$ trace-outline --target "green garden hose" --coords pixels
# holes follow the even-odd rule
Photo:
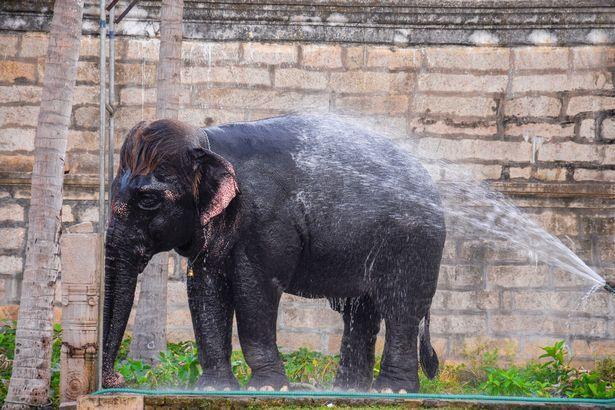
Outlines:
[[[283,392],[261,391],[210,391],[188,390],[155,390],[124,388],[115,388],[111,389],[102,389],[91,394],[95,395],[116,394],[132,394],[150,396],[194,396],[225,397],[230,398],[234,397],[271,398],[285,398],[289,399],[304,398],[358,399],[372,399],[376,400],[389,399],[437,400],[460,401],[472,401],[488,403],[504,403],[509,402],[543,404],[588,405],[595,405],[615,408],[615,399],[564,398],[521,397],[509,396],[502,396],[439,394],[402,394],[372,393],[325,391],[316,392],[308,391],[304,392],[298,391]]]

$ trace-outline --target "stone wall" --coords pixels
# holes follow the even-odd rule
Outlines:
[[[493,187],[507,194],[537,222],[556,235],[603,275],[615,280],[615,104],[615,47],[607,45],[556,46],[521,46],[385,45],[350,42],[305,42],[211,41],[189,38],[183,43],[182,102],[181,119],[197,126],[262,118],[294,111],[331,112],[356,115],[384,130],[408,150],[419,147],[435,159],[446,158],[466,165],[477,179],[489,180]],[[566,339],[579,360],[588,364],[596,356],[615,355],[615,298],[599,291],[581,306],[588,284],[569,274],[540,265],[503,244],[493,250],[477,237],[448,236],[438,291],[434,300],[432,334],[438,353],[450,360],[463,360],[464,350],[483,344],[498,346],[519,361],[538,355],[538,347],[557,339]],[[23,262],[33,144],[40,95],[47,36],[43,31],[0,30],[0,301],[4,304],[18,303]],[[65,202],[62,215],[65,227],[85,220],[97,223],[98,117],[98,38],[83,36],[66,162]],[[140,119],[154,119],[158,40],[123,35],[118,39],[116,145],[120,146],[126,131]],[[285,350],[304,346],[328,352],[338,351],[342,324],[339,315],[328,308],[327,302],[285,296],[279,313],[278,342]],[[169,333],[173,340],[192,338],[183,274],[174,273],[169,284]]]

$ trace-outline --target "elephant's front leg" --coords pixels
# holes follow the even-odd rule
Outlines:
[[[198,382],[198,387],[221,389],[230,388],[234,390],[238,389],[239,385],[232,372],[230,359],[232,350],[232,321],[233,315],[232,294],[227,279],[220,273],[206,273],[200,270],[187,278],[188,296],[194,331],[199,351],[199,359],[203,372]]]
[[[345,304],[340,310],[343,316],[344,324],[344,331],[340,349],[340,365],[336,375],[334,386],[339,389],[346,390],[353,389],[365,392],[371,388],[373,377],[375,357],[375,344],[380,325],[381,318],[370,298],[365,296],[360,298],[347,299]]]
[[[240,257],[240,261],[237,265],[236,275],[233,288],[239,338],[244,356],[252,371],[252,376],[248,387],[265,390],[271,388],[278,390],[289,384],[276,342],[276,325],[278,308],[281,292],[265,274],[262,270],[254,266],[244,257]]]

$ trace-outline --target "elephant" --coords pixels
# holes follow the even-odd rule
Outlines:
[[[417,158],[388,139],[359,126],[326,116],[293,114],[261,120],[198,128],[171,119],[138,123],[128,134],[121,149],[119,167],[111,189],[111,209],[106,235],[103,353],[103,385],[110,388],[122,384],[121,376],[114,372],[114,364],[133,303],[137,277],[154,254],[173,249],[188,260],[186,280],[189,307],[203,373],[197,384],[202,388],[236,389],[240,386],[231,371],[232,325],[235,314],[240,345],[251,372],[250,389],[287,389],[289,384],[276,342],[278,306],[283,293],[309,298],[325,298],[343,318],[340,364],[333,385],[338,389],[414,392],[419,390],[418,365],[431,379],[437,374],[438,357],[430,342],[429,313],[436,287],[446,233],[444,218],[437,187]],[[374,381],[375,344],[382,320],[387,328],[379,377]]]

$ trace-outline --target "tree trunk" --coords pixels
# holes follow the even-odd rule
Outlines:
[[[26,408],[48,404],[51,370],[51,356],[53,329],[53,312],[54,292],[59,269],[59,240],[61,225],[62,189],[68,128],[70,121],[82,27],[83,0],[56,0],[50,29],[40,109],[35,140],[35,160],[32,174],[27,247],[17,328],[15,356],[8,394],[4,405],[4,409]]]
[[[166,349],[167,286],[168,276],[168,253],[164,252],[155,256],[150,262],[141,276],[141,285],[130,351],[131,357],[155,364],[161,351]],[[159,61],[157,69],[157,101],[156,118],[177,119],[180,107],[181,79],[181,49],[183,33],[182,27],[183,9],[183,0],[163,0],[161,8],[160,41]]]

